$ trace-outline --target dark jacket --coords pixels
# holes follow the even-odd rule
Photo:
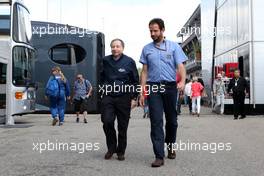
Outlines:
[[[245,90],[248,94],[249,90],[249,85],[246,79],[242,77],[239,77],[238,80],[234,79],[236,78],[231,79],[229,84],[228,86],[228,90],[229,94],[232,89],[233,95],[234,96],[245,96]],[[237,82],[237,85],[236,83]]]
[[[127,85],[134,86],[134,91],[125,90],[125,91],[114,92],[110,93],[110,95],[115,96],[119,96],[125,94],[130,93],[132,98],[136,98],[139,94],[135,91],[139,83],[139,77],[135,61],[131,58],[123,54],[117,61],[113,59],[113,56],[111,55],[104,57],[100,73],[100,84],[101,86],[112,85],[110,86],[116,85],[123,86]]]

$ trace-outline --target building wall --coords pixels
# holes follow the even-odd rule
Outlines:
[[[263,67],[264,63],[264,35],[263,31],[264,23],[263,13],[264,1],[260,0],[220,0],[217,6],[217,30],[218,30],[216,43],[215,62],[216,66],[223,66],[223,63],[232,62],[239,62],[239,58],[243,57],[244,69],[243,76],[249,78],[251,95],[250,100],[251,104],[264,104],[264,83],[263,79],[264,71]],[[213,38],[211,34],[208,34],[208,28],[212,28],[214,24],[215,12],[215,1],[207,0],[202,0],[201,9],[202,43],[202,61],[203,78],[208,89],[211,90],[210,87],[212,78],[213,50]],[[228,33],[222,34],[223,30]],[[227,28],[222,30],[221,27]]]
[[[264,65],[264,32],[263,34],[264,22],[263,13],[264,1],[262,0],[252,0],[252,13],[251,11],[252,17],[252,35],[253,41],[252,45],[253,55],[253,61],[254,67],[252,71],[253,77],[255,78],[254,81],[254,85],[255,103],[258,104],[264,104],[264,91],[263,93],[264,87],[264,83],[263,79],[264,71],[263,67]]]
[[[214,30],[215,10],[215,0],[202,0],[201,3],[201,43],[202,63],[202,75],[205,86],[207,93],[208,96],[209,94],[208,101],[210,100],[210,96],[212,75],[213,54],[213,42]]]

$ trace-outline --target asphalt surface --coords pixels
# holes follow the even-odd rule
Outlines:
[[[132,111],[128,132],[128,144],[125,161],[118,161],[115,156],[110,160],[104,160],[104,155],[106,151],[105,137],[103,131],[99,115],[89,115],[88,124],[84,124],[81,119],[79,124],[75,123],[75,115],[66,115],[66,123],[62,126],[51,126],[51,119],[49,115],[27,115],[16,119],[17,124],[12,127],[0,125],[0,176],[23,175],[27,176],[32,175],[44,176],[45,175],[67,175],[71,176],[86,175],[92,176],[96,175],[132,176],[136,176],[140,175],[145,176],[176,176],[264,176],[264,116],[249,116],[245,119],[241,120],[233,120],[233,116],[219,116],[211,113],[209,109],[203,107],[200,118],[188,114],[186,108],[183,108],[183,114],[179,116],[179,124],[177,140],[177,158],[174,160],[165,159],[165,165],[159,168],[151,168],[150,165],[154,158],[150,136],[150,124],[149,119],[142,119],[142,109],[138,108]],[[60,143],[63,143],[64,148],[59,148]]]

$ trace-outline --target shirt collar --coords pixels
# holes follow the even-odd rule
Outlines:
[[[167,42],[165,38],[164,38],[161,44],[159,45],[161,46],[157,46],[157,45],[153,40],[153,43],[154,47],[158,49],[163,51],[167,51]]]
[[[114,61],[118,61],[122,59],[123,58],[123,54],[122,53],[118,59],[116,59],[118,60],[114,59],[113,55],[111,55],[112,60]]]

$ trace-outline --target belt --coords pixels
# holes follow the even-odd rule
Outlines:
[[[161,85],[172,86],[176,86],[176,82],[174,81],[167,81],[153,82],[149,82],[148,80],[147,84],[154,85]]]

